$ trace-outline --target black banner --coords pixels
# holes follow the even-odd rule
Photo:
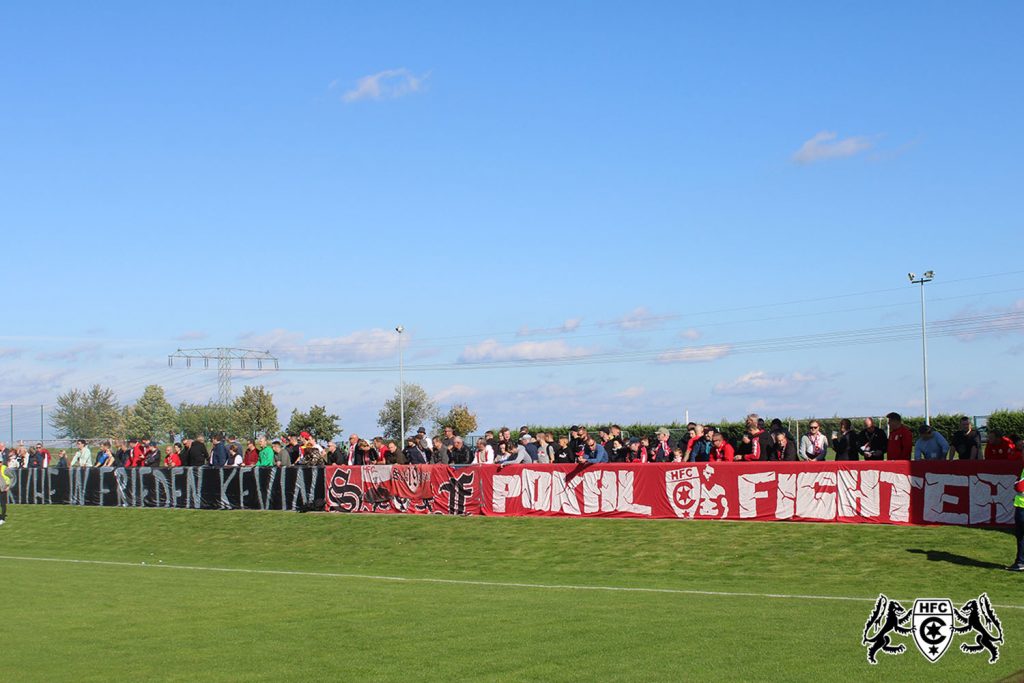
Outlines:
[[[236,467],[224,468],[202,467],[164,468],[137,467],[130,468],[20,468],[7,471],[13,476],[8,502],[16,504],[59,504],[122,507],[213,509],[300,510],[324,498],[324,467]]]

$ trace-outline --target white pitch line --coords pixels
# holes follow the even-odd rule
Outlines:
[[[737,592],[688,589],[560,584],[548,584],[412,577],[290,570],[232,568],[136,562],[111,561],[0,555],[0,560],[45,562],[139,568],[149,568],[268,575],[300,576],[402,582],[513,588],[651,593],[706,596],[837,601],[873,602],[878,598],[772,593]],[[1008,605],[992,604],[999,609],[1024,609],[1022,605]],[[911,602],[911,599],[896,599],[900,602]]]

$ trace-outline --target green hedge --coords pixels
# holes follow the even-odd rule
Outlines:
[[[997,429],[1005,435],[1013,435],[1024,436],[1024,411],[1013,411],[1006,409],[1002,409],[992,412],[988,417],[988,429]]]

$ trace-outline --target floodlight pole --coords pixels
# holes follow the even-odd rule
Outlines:
[[[933,271],[926,271],[920,278],[916,278],[912,273],[908,274],[911,283],[920,285],[922,353],[924,402],[925,414],[925,424],[930,425],[930,410],[928,384],[928,368],[927,347],[926,324],[926,311],[925,302],[924,285],[934,279],[934,275]]]
[[[400,367],[400,424],[401,432],[400,439],[404,442],[406,432],[405,427],[404,394],[404,359],[402,343],[402,336],[404,329],[403,325],[398,325],[395,329],[398,334],[398,344]]]

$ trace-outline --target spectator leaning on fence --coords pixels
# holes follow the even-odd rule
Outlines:
[[[952,446],[957,456],[961,459],[977,459],[981,458],[981,438],[979,433],[973,426],[969,418],[963,417],[960,421],[961,428],[955,432],[952,437]]]
[[[712,443],[713,447],[710,456],[710,460],[714,462],[733,462],[735,458],[734,449],[720,432],[716,432],[713,436]]]
[[[76,442],[78,448],[71,462],[71,467],[92,467],[94,463],[93,455],[83,439]]]
[[[799,456],[801,460],[812,461],[825,460],[828,448],[826,437],[821,432],[819,421],[812,421],[809,425],[809,433],[802,436],[800,441]]]
[[[881,460],[885,458],[886,453],[888,446],[888,439],[886,434],[881,430],[877,428],[873,419],[869,417],[864,420],[865,429],[859,434],[860,451],[867,460]]]
[[[794,461],[798,460],[796,444],[789,439],[788,431],[781,430],[775,433],[775,439],[776,443],[775,450],[776,457],[772,459],[787,461]]]
[[[886,417],[888,422],[889,432],[887,447],[887,455],[889,460],[910,460],[914,449],[913,433],[902,421],[901,415],[896,412],[890,412]]]
[[[992,460],[1022,460],[1022,455],[1021,450],[1014,435],[1005,436],[997,429],[991,427],[988,431],[988,438],[985,450],[985,459]]]
[[[831,445],[834,451],[836,461],[859,460],[859,452],[855,433],[852,429],[852,423],[847,417],[840,420],[840,427],[839,431],[833,431],[831,438]]]
[[[945,460],[950,449],[949,444],[943,436],[928,425],[922,425],[919,429],[919,437],[914,448],[914,460]]]

